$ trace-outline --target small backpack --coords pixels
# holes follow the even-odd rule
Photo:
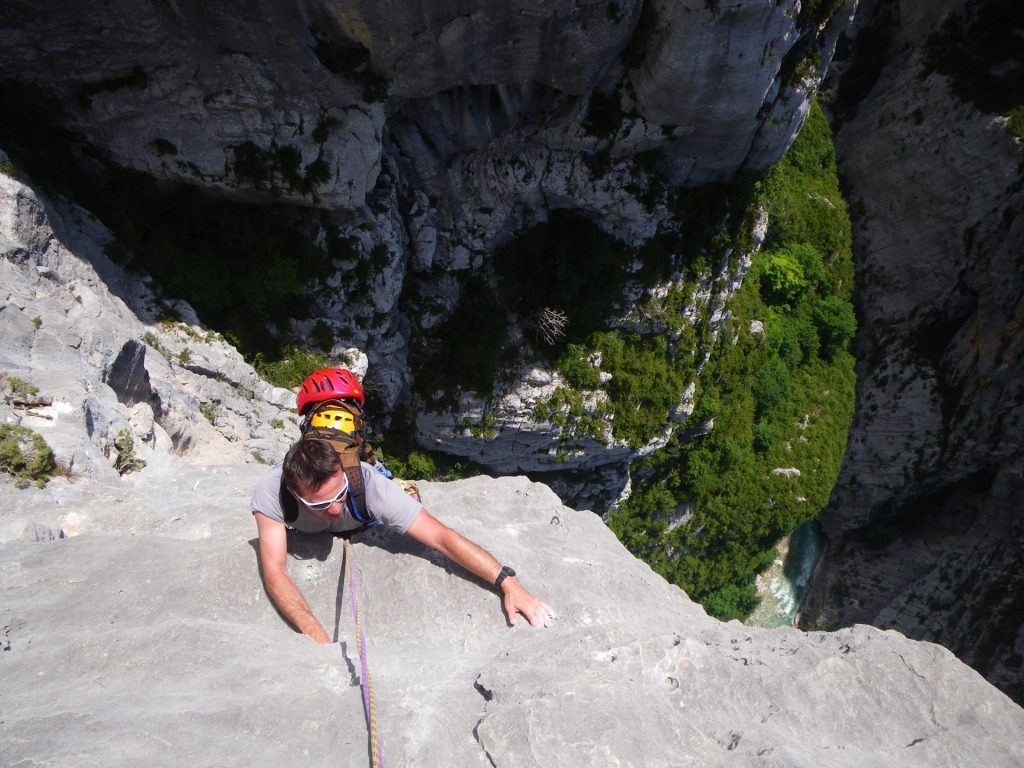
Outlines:
[[[335,399],[319,402],[304,416],[300,425],[303,440],[311,439],[324,440],[331,444],[338,456],[349,483],[349,492],[346,504],[352,517],[363,525],[357,528],[335,534],[341,537],[346,538],[378,523],[366,506],[366,491],[360,463],[377,464],[374,449],[367,439],[368,425],[361,406],[352,399]],[[289,491],[282,478],[279,494],[286,524],[293,524],[298,515],[298,503]]]

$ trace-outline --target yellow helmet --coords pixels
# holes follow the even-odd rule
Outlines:
[[[353,434],[356,430],[355,420],[352,414],[345,410],[337,408],[332,408],[328,407],[318,411],[311,416],[310,425],[314,427],[335,429],[343,432],[347,434]]]

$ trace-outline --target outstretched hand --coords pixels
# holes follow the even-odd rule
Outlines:
[[[502,583],[501,588],[503,592],[503,605],[509,624],[514,627],[517,622],[519,613],[523,615],[532,627],[539,628],[551,626],[557,618],[553,610],[545,603],[532,596],[514,577],[508,577]]]

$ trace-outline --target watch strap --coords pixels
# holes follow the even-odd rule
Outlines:
[[[508,566],[502,566],[501,570],[495,580],[494,585],[495,587],[500,589],[501,585],[505,578],[511,576],[513,577],[517,575],[512,568]]]

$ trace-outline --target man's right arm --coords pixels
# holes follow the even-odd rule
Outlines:
[[[287,532],[284,524],[272,519],[261,513],[255,511],[254,516],[257,522],[259,538],[259,551],[264,581],[267,591],[276,605],[289,621],[300,631],[319,643],[326,644],[332,642],[323,627],[313,614],[306,601],[287,573]]]

